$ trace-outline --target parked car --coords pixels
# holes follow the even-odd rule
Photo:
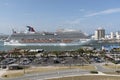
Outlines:
[[[20,64],[25,65],[32,63],[30,62],[32,61],[27,58],[23,58],[20,62]]]
[[[5,65],[15,63],[17,60],[14,58],[7,58],[3,60],[2,60],[0,64]]]

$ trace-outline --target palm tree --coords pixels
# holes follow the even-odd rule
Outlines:
[[[81,48],[76,51],[80,54],[79,55],[83,56],[84,51],[85,52],[83,48]]]
[[[52,54],[53,54],[57,57],[59,57],[60,53],[60,51],[53,51]]]

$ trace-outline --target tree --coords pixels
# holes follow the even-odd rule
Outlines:
[[[79,55],[83,56],[84,51],[85,52],[83,48],[81,48],[76,51],[80,54]]]
[[[60,53],[60,51],[53,51],[52,53],[57,57],[59,57]]]

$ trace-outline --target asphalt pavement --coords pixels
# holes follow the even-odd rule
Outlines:
[[[104,72],[114,72],[116,70],[114,69],[105,68],[102,66],[106,63],[95,63],[91,65],[95,66],[97,71]]]
[[[68,70],[61,70],[50,72],[39,73],[33,74],[25,74],[24,76],[16,78],[6,79],[0,79],[1,80],[43,80],[47,79],[61,77],[70,76],[79,75],[77,76],[85,74],[89,74],[89,71],[77,69],[70,69]]]
[[[3,79],[1,78],[0,80],[44,80],[52,78],[66,77],[69,76],[76,76],[90,74],[90,71],[88,70],[74,69],[68,69],[66,70],[60,70],[47,72],[39,73],[30,74],[26,74],[23,76],[15,78],[7,79]],[[101,66],[105,63],[94,63],[90,65],[94,65],[95,66],[97,71],[100,72],[112,72],[115,70],[113,69],[107,69]]]

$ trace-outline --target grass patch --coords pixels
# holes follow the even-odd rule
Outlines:
[[[120,73],[114,72],[103,72],[106,74],[118,75],[120,75]]]
[[[25,69],[25,74],[28,74],[42,72],[47,72],[51,71],[60,70],[68,69],[68,67],[35,67],[33,68],[29,68]],[[7,72],[3,74],[2,77],[5,78],[10,78],[19,77],[24,75],[24,70],[7,70],[9,71],[5,71]]]
[[[25,69],[25,74],[30,74],[44,72],[55,71],[59,70],[72,69],[78,69],[91,70],[95,70],[95,67],[91,65],[86,65],[82,66],[70,66],[72,67],[66,66],[57,66],[53,67],[55,66],[41,67],[37,67],[29,68]],[[5,78],[10,78],[19,77],[24,75],[24,70],[7,70],[9,71],[5,71],[7,72],[3,74],[2,77]]]
[[[82,66],[71,66],[71,68],[81,69],[88,70],[96,70],[94,66],[90,65],[86,65]]]
[[[4,78],[9,78],[22,76],[25,74],[20,70],[17,71],[8,71],[1,76]]]
[[[120,77],[116,76],[97,76],[93,75],[95,76],[82,76],[68,77],[61,78],[51,79],[47,79],[50,80],[120,80]]]
[[[26,73],[30,74],[29,73],[44,72],[52,71],[61,70],[68,69],[68,67],[59,67],[55,66],[57,67],[36,67],[28,69],[26,69]]]

